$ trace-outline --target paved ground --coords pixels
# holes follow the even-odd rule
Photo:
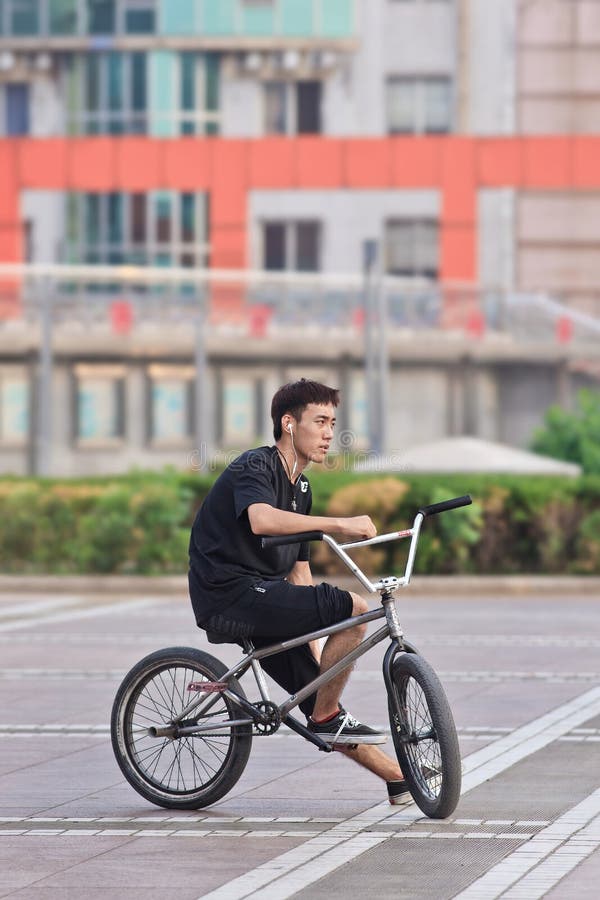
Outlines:
[[[108,736],[110,706],[123,672],[148,651],[175,643],[208,647],[194,626],[186,597],[47,594],[0,594],[0,897],[40,900],[121,900],[194,900],[201,897],[222,898],[346,897],[411,898],[596,898],[600,868],[600,598],[592,596],[470,595],[468,599],[402,595],[401,616],[407,634],[440,672],[455,713],[464,759],[464,794],[453,818],[443,823],[423,819],[415,805],[389,808],[380,782],[341,756],[321,754],[298,737],[283,733],[255,740],[249,765],[235,789],[214,808],[175,814],[149,805],[124,782],[113,759]],[[386,705],[380,673],[381,646],[362,659],[344,698],[350,711],[370,723],[386,726]],[[211,648],[226,661],[238,653],[233,647]]]

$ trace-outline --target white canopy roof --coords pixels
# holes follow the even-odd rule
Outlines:
[[[404,472],[408,474],[421,472],[444,473],[485,473],[563,475],[575,477],[581,473],[581,466],[506,445],[468,436],[444,438],[438,441],[415,446],[380,457],[369,456],[355,464],[354,470],[358,472]]]

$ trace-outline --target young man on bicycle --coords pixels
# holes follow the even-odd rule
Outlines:
[[[314,585],[310,568],[308,544],[294,544],[263,550],[259,539],[263,535],[287,535],[314,529],[352,539],[372,538],[377,532],[369,516],[335,518],[310,516],[312,498],[309,483],[302,471],[310,462],[323,464],[332,440],[339,392],[322,384],[304,379],[281,387],[273,397],[271,408],[275,445],[248,450],[230,464],[213,485],[195,519],[191,533],[189,581],[191,599],[197,623],[203,629],[236,640],[250,638],[257,647],[309,633],[368,611],[368,604],[360,595],[323,583]],[[406,791],[399,765],[374,745],[386,741],[385,735],[359,722],[345,711],[339,701],[350,672],[349,667],[299,705],[307,717],[309,729],[386,780],[391,803]],[[260,665],[287,691],[292,694],[337,662],[363,639],[367,626],[360,625],[328,637],[321,654],[318,643],[303,645],[262,660]]]

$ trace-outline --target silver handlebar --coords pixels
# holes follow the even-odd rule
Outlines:
[[[422,512],[418,512],[411,529],[380,535],[374,538],[342,544],[338,544],[330,535],[323,534],[322,538],[343,562],[352,573],[370,593],[375,593],[385,590],[393,590],[399,587],[404,587],[409,584],[412,573],[421,526],[424,516]],[[400,539],[411,536],[411,541],[404,575],[401,577],[391,576],[373,583],[345,551],[351,548],[359,548]]]

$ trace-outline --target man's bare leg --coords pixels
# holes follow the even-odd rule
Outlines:
[[[329,636],[322,650],[320,664],[321,673],[326,671],[345,655],[355,648],[362,640],[366,632],[366,625],[360,625]],[[349,666],[318,690],[312,716],[314,720],[321,721],[336,714],[339,708],[339,700],[353,666]],[[363,598],[356,594],[351,594],[353,602],[352,616],[356,616],[368,611],[368,604]]]
[[[364,744],[362,745],[357,745],[353,748],[342,745],[335,746],[334,749],[342,753],[387,782],[394,781],[403,780],[404,776],[398,763],[389,756],[377,746]]]

